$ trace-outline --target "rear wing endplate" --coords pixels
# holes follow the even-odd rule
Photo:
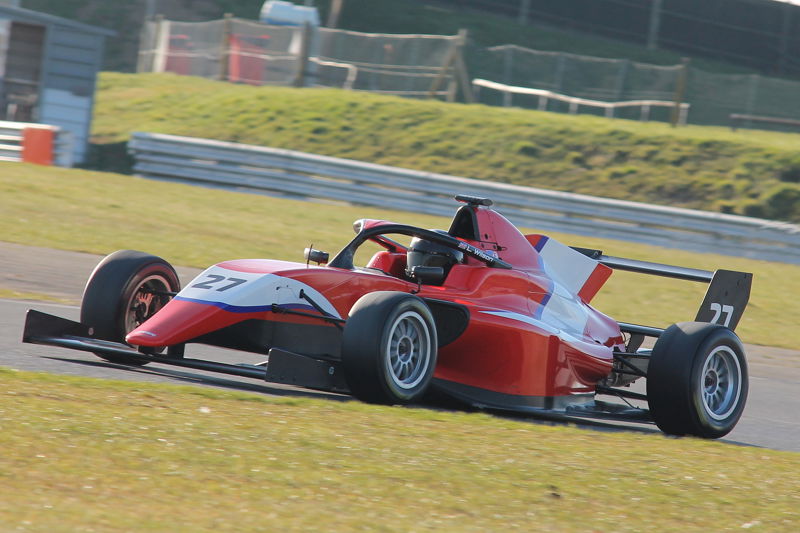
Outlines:
[[[734,331],[738,324],[748,303],[751,289],[753,274],[749,273],[725,270],[718,270],[714,273],[702,304],[696,316],[695,321],[721,324]]]
[[[704,299],[695,317],[695,321],[721,324],[734,331],[739,322],[749,301],[753,275],[749,273],[719,269],[713,272],[702,270],[603,255],[601,250],[581,248],[574,249],[614,269],[699,282],[709,283]],[[651,336],[659,336],[654,334],[659,332],[658,328],[651,328],[643,326],[635,326],[626,324],[624,329],[640,328],[644,331],[636,332]]]

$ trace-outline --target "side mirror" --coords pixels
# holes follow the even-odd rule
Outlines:
[[[329,260],[329,253],[325,252],[311,248],[304,248],[304,258],[307,263],[311,261],[315,262],[318,264],[327,264]]]
[[[444,268],[440,267],[426,266],[416,266],[411,269],[411,277],[422,284],[432,284],[437,285],[441,283],[444,277]]]

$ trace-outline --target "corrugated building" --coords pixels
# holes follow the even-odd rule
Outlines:
[[[101,68],[105,39],[116,35],[113,31],[50,15],[0,3],[0,120],[43,123],[56,126],[71,133],[73,146],[72,159],[76,164],[85,160],[88,145],[97,74]]]

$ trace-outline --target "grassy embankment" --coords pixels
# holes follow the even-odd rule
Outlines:
[[[318,248],[334,253],[352,237],[351,223],[358,218],[385,218],[426,227],[448,227],[448,219],[370,208],[317,204],[146,180],[114,174],[6,163],[0,165],[0,234],[2,241],[103,254],[122,248],[138,249],[161,255],[174,264],[201,267],[226,259],[246,257],[266,257],[299,261],[304,247],[312,243]],[[568,244],[604,249],[609,254],[712,270],[720,267],[755,272],[754,287],[750,305],[738,330],[745,342],[795,348],[800,342],[794,318],[800,314],[800,267],[707,254],[697,254],[613,241],[553,234]],[[705,285],[617,271],[593,304],[617,319],[658,326],[692,319],[702,298]]]
[[[103,169],[125,169],[124,144],[131,131],[147,131],[205,137],[286,148],[456,175],[651,203],[736,213],[783,220],[800,221],[800,158],[797,154],[798,135],[757,131],[732,132],[724,128],[694,126],[674,129],[665,124],[538,112],[527,110],[439,103],[335,90],[294,89],[242,86],[174,75],[133,75],[104,73],[100,79],[93,133],[96,144],[109,147],[93,164]]]
[[[0,369],[0,449],[0,523],[4,530],[63,532],[89,531],[477,531],[721,531],[751,528],[756,531],[794,531],[800,518],[796,478],[800,455],[690,439],[668,439],[656,434],[600,432],[538,425],[479,414],[371,406],[359,403],[259,396],[205,389],[37,375]]]

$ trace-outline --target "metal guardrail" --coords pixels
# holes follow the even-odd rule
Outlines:
[[[22,162],[22,158],[24,129],[32,127],[53,129],[55,133],[53,161],[58,166],[73,167],[73,141],[72,132],[58,127],[35,123],[0,121],[0,161]]]
[[[644,204],[410,170],[288,150],[193,138],[149,133],[133,133],[128,147],[135,160],[134,172],[147,177],[246,189],[298,198],[318,198],[444,216],[451,216],[454,209],[453,194],[461,193],[492,198],[503,214],[520,227],[613,239],[700,252],[709,252],[781,262],[800,264],[800,225],[725,214]]]

